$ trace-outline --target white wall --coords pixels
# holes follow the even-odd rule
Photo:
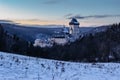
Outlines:
[[[69,41],[65,38],[53,38],[54,42],[60,45],[63,45],[67,43]]]

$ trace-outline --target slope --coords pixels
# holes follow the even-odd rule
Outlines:
[[[120,72],[119,73],[120,68],[120,64],[118,63],[79,63],[67,62],[51,60],[44,59],[38,58],[29,57],[23,56],[12,54],[1,52],[0,53],[0,80],[119,80]]]

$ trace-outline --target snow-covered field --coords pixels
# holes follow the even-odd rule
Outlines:
[[[66,62],[53,60],[41,59],[29,57],[23,56],[12,54],[11,54],[0,52],[0,80],[120,80],[120,64],[118,63],[80,63]]]

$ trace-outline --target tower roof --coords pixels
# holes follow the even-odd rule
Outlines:
[[[69,23],[69,25],[79,25],[79,21],[78,23],[77,19],[73,18],[72,19]]]

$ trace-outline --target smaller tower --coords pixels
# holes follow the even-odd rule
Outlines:
[[[79,29],[79,25],[80,25],[78,21],[74,18],[71,18],[73,19],[69,22],[70,28],[70,33],[74,39],[80,38],[79,37],[80,33]]]

